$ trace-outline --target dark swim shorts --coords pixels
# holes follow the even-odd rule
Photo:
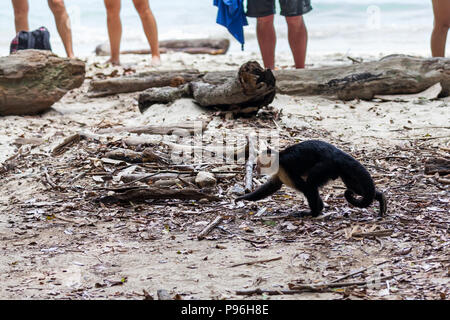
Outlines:
[[[297,16],[305,14],[312,10],[311,0],[279,0],[281,10],[280,14],[283,16]],[[250,17],[262,17],[271,15],[275,13],[275,0],[248,0],[247,7],[247,11],[246,15]]]

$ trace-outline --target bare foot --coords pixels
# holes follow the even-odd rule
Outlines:
[[[115,59],[114,61],[111,59],[107,60],[106,63],[109,63],[113,65],[111,66],[120,66],[120,61],[118,60],[116,61]]]
[[[161,61],[159,56],[152,56],[152,59],[150,65],[153,67],[157,67],[161,65]]]

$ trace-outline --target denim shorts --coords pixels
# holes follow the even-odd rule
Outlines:
[[[305,14],[312,10],[311,0],[279,0],[281,10],[280,14],[283,16],[297,16]],[[250,17],[262,17],[271,15],[275,13],[275,0],[247,0],[247,11],[246,15]]]

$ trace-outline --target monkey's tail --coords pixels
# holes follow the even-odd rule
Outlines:
[[[387,202],[386,198],[383,193],[377,190],[376,189],[375,199],[379,201],[380,208],[379,212],[379,216],[381,217],[386,214],[387,208]]]
[[[241,196],[235,199],[235,201],[248,200],[252,201],[256,201],[267,197],[279,190],[282,186],[282,183],[278,177],[271,177],[266,183],[261,186],[255,191],[251,193]]]
[[[373,201],[375,196],[375,192],[371,193],[373,194],[368,194],[362,195],[361,199],[355,198],[355,193],[351,190],[347,189],[344,194],[345,197],[348,202],[353,205],[360,208],[365,208],[371,205]]]

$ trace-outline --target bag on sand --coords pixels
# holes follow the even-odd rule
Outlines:
[[[51,50],[50,39],[49,41],[50,36],[49,32],[46,27],[41,27],[38,29],[30,32],[26,31],[20,31],[12,41],[10,48],[10,54],[18,51],[19,50],[32,49],[47,50]]]

